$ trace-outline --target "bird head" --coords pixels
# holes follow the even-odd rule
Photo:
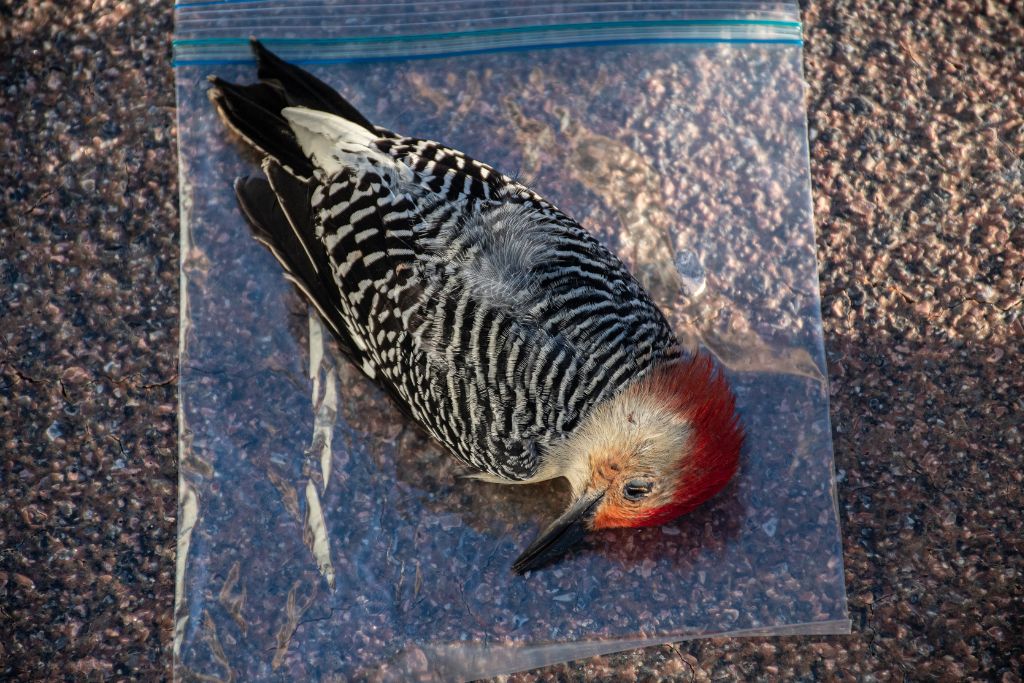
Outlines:
[[[661,525],[687,513],[720,491],[736,472],[744,434],[735,411],[735,399],[725,379],[708,356],[699,353],[687,360],[665,362],[615,396],[596,407],[571,437],[551,453],[551,460],[572,485],[574,500],[568,510],[552,524],[517,558],[513,569],[520,574],[550,562],[581,540],[590,531],[618,527],[641,527]]]

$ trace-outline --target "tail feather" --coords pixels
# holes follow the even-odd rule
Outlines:
[[[286,97],[280,89],[270,84],[264,83],[242,86],[227,82],[212,75],[209,80],[214,85],[209,91],[209,96],[227,126],[259,153],[277,160],[297,176],[308,178],[313,175],[313,165],[303,152],[287,120],[280,113],[287,106]]]
[[[252,39],[251,45],[258,62],[258,83],[244,86],[231,83],[214,76],[208,77],[212,85],[208,95],[227,126],[260,154],[274,158],[288,171],[301,178],[312,177],[314,167],[307,151],[303,150],[290,123],[282,113],[287,108],[301,108],[333,115],[344,122],[357,138],[376,135],[373,125],[354,107],[329,86],[302,69],[285,62],[264,47],[259,41]]]
[[[257,75],[261,81],[280,85],[287,98],[287,106],[299,106],[329,112],[371,131],[375,128],[360,112],[332,88],[301,68],[285,62],[268,50],[257,40],[253,38],[251,42],[252,49],[257,58],[258,66]]]

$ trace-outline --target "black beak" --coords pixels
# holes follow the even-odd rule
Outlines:
[[[519,574],[538,568],[558,558],[583,539],[590,529],[590,525],[596,513],[597,508],[604,495],[604,490],[585,493],[560,517],[556,520],[522,552],[513,565],[513,571]]]

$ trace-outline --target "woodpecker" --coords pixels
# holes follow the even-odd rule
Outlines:
[[[564,476],[571,486],[573,502],[514,562],[513,571],[524,574],[556,560],[594,529],[661,525],[695,508],[722,489],[737,470],[744,435],[728,383],[707,354],[684,354],[666,319],[621,261],[579,224],[521,182],[438,142],[399,135],[371,123],[336,91],[301,68],[283,61],[253,38],[259,82],[240,86],[211,75],[209,96],[225,125],[261,158],[262,176],[241,177],[234,182],[238,203],[255,236],[280,262],[285,274],[323,319],[346,356],[393,399],[397,406],[480,479],[500,483],[532,483]]]

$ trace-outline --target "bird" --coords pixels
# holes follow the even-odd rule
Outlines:
[[[208,95],[225,126],[260,160],[261,173],[235,179],[236,200],[256,240],[269,249],[290,281],[324,321],[345,356],[392,399],[403,413],[471,471],[471,477],[493,483],[528,484],[558,478],[569,480],[572,499],[564,513],[547,526],[511,565],[521,575],[560,560],[592,532],[615,527],[645,527],[665,524],[696,508],[723,489],[738,471],[744,433],[731,386],[709,353],[682,349],[666,318],[621,260],[581,225],[521,181],[440,142],[398,134],[372,123],[331,86],[278,56],[253,37],[250,44],[257,63],[257,82],[243,86],[210,75]]]

